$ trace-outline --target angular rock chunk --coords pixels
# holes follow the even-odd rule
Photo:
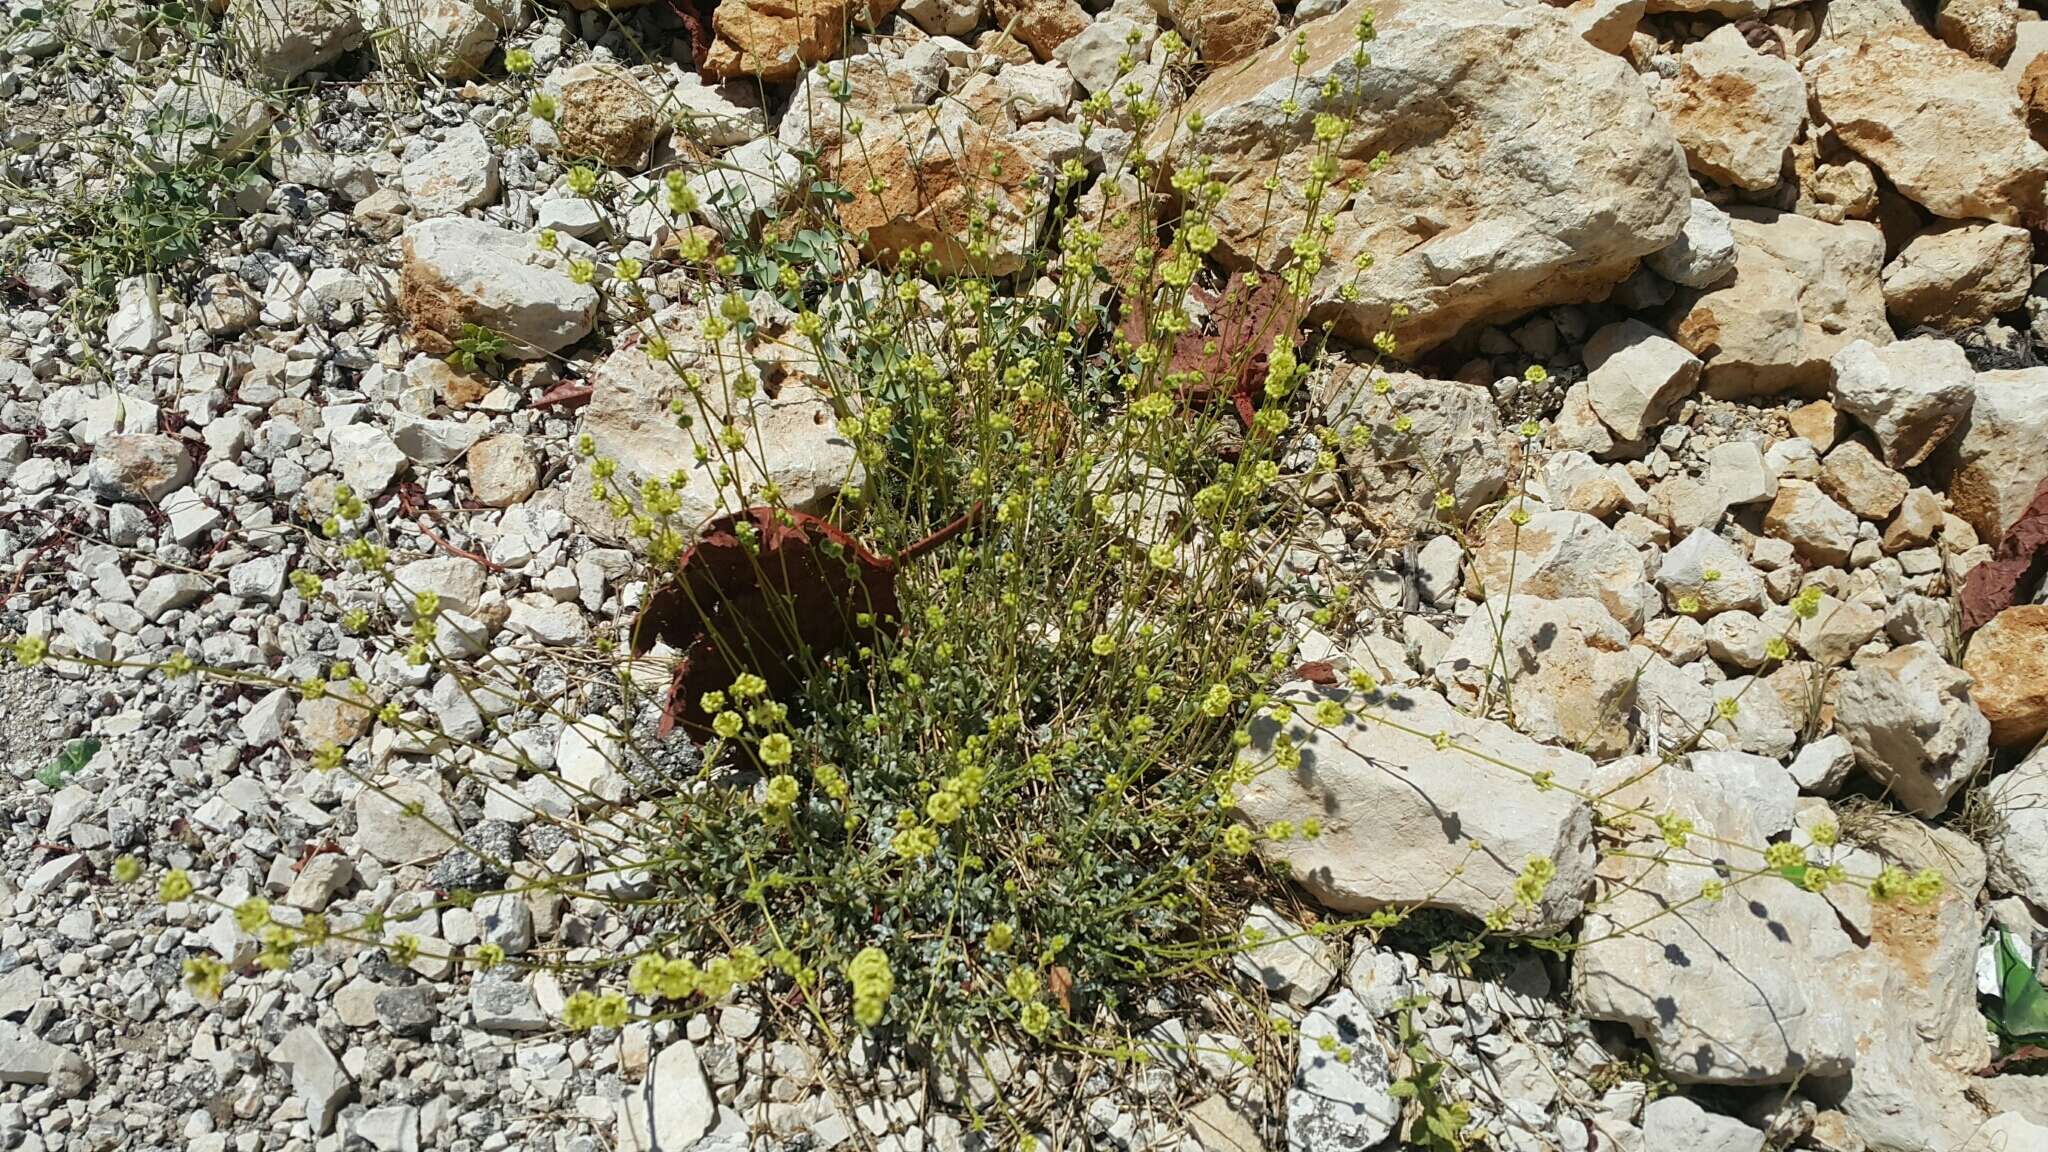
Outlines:
[[[1392,1093],[1389,1062],[1372,1015],[1355,995],[1346,989],[1311,1010],[1300,1024],[1295,1074],[1287,1098],[1287,1132],[1289,1152],[1364,1152],[1379,1145],[1391,1132],[1401,1113],[1400,1103]]]
[[[0,1021],[0,1083],[49,1087],[59,1099],[71,1099],[81,1094],[94,1081],[94,1072],[86,1060],[73,1051],[42,1039],[30,1030],[10,1022]]]
[[[1970,675],[1946,663],[1932,645],[1922,640],[1866,662],[1839,677],[1834,725],[1850,742],[1863,769],[1888,788],[1900,806],[1926,817],[1938,816],[1953,795],[1986,763],[1992,727],[1969,697]]]
[[[324,1135],[332,1130],[337,1111],[354,1093],[356,1086],[317,1030],[310,1025],[302,1025],[290,1031],[270,1054],[271,1061],[289,1067],[294,1093],[300,1100],[315,1134]]]
[[[1909,489],[1909,483],[1904,476],[1888,468],[1860,440],[1848,440],[1838,446],[1824,458],[1818,482],[1823,491],[1865,520],[1881,524],[1900,505]]]
[[[456,845],[461,830],[450,807],[437,789],[418,781],[391,777],[374,785],[367,785],[356,795],[354,807],[357,819],[357,842],[365,853],[387,864],[405,864],[434,859]]]
[[[1634,706],[1638,657],[1628,648],[1629,633],[1611,618],[1597,600],[1584,599],[1495,598],[1466,621],[1432,671],[1447,697],[1470,712],[1501,712],[1514,728],[1538,740],[1580,748],[1598,757],[1626,752],[1631,738],[1626,724]]]
[[[160,172],[205,158],[230,158],[253,147],[269,127],[274,113],[257,93],[240,84],[201,69],[164,82],[141,111],[142,136],[136,147],[139,161]]]
[[[1176,28],[1195,48],[1201,60],[1212,67],[1233,63],[1252,55],[1272,39],[1280,15],[1272,0],[1154,0],[1155,7],[1162,9]]]
[[[1028,48],[1039,61],[1049,60],[1059,46],[1085,30],[1091,22],[1088,11],[1073,0],[994,0],[993,7],[997,27]]]
[[[1859,521],[1855,514],[1840,506],[1813,483],[1805,480],[1781,480],[1776,497],[1765,515],[1764,528],[1771,536],[1789,543],[1803,556],[1823,564],[1838,564],[1847,560],[1857,535]]]
[[[1595,412],[1620,440],[1640,440],[1665,420],[1696,387],[1702,366],[1696,357],[1648,325],[1636,320],[1606,326],[1593,333],[1585,348],[1587,396]]]
[[[580,428],[593,439],[599,456],[616,460],[621,476],[636,478],[623,485],[637,499],[641,479],[684,477],[674,491],[681,503],[674,520],[690,528],[735,505],[732,486],[719,484],[719,469],[731,453],[715,449],[707,463],[696,463],[698,444],[716,449],[705,430],[723,427],[728,417],[749,432],[749,446],[741,458],[729,461],[750,493],[764,481],[773,481],[789,508],[822,513],[842,487],[859,484],[864,474],[851,442],[838,431],[834,410],[820,393],[795,378],[786,379],[774,397],[757,394],[744,400],[727,396],[724,389],[703,389],[700,401],[687,387],[682,372],[698,372],[715,379],[721,350],[727,364],[747,362],[735,334],[717,351],[703,338],[703,313],[681,310],[662,314],[654,322],[670,342],[668,361],[655,360],[638,344],[614,352],[593,374],[594,392]],[[589,486],[588,467],[578,470],[568,509],[595,532],[618,532],[614,516],[581,497]],[[680,398],[693,421],[691,429],[679,428],[670,403]]]
[[[1998,891],[2022,896],[2037,908],[2048,907],[2048,750],[2035,753],[2012,770],[1991,780],[1984,789],[1993,819],[1987,842],[1990,876]]]
[[[1508,482],[1505,439],[1497,407],[1486,388],[1455,381],[1438,381],[1403,372],[1377,373],[1348,365],[1333,372],[1323,400],[1324,420],[1334,429],[1347,435],[1362,426],[1372,434],[1362,445],[1343,452],[1348,473],[1375,506],[1388,507],[1413,516],[1431,517],[1438,492],[1448,492],[1454,501],[1450,514],[1461,519],[1498,497]],[[1371,381],[1382,374],[1391,385],[1383,394]]]
[[[1478,540],[1467,572],[1466,591],[1478,598],[1519,598],[1558,599],[1585,597],[1597,600],[1630,635],[1642,628],[1646,613],[1656,601],[1656,592],[1646,578],[1643,556],[1626,537],[1582,512],[1537,511],[1519,526],[1508,513],[1495,518]]]
[[[1018,136],[998,132],[975,120],[959,120],[941,130],[929,130],[918,120],[906,117],[865,137],[861,149],[842,153],[837,178],[853,195],[840,209],[840,222],[874,254],[917,252],[929,243],[932,258],[943,271],[1004,275],[1021,270],[1038,239],[1043,203],[1040,185],[1051,174],[1053,165]]]
[[[1838,41],[1806,64],[1815,109],[1846,145],[1878,167],[1904,195],[1948,219],[1989,219],[2003,224],[2035,226],[2043,222],[2044,185],[2048,185],[2048,152],[2033,140],[2012,81],[1995,67],[1957,51],[1914,29],[1893,29]]]
[[[1953,469],[1948,493],[1954,513],[1972,526],[1981,540],[1994,545],[2000,542],[2048,476],[2048,380],[2048,368],[1984,371],[1974,377],[1974,399],[1959,432],[1949,440],[1946,467]]]
[[[1325,731],[1303,715],[1285,722],[1259,719],[1240,761],[1264,769],[1236,798],[1237,812],[1258,830],[1280,821],[1318,820],[1322,827],[1317,838],[1260,843],[1269,859],[1284,856],[1296,879],[1322,904],[1344,912],[1417,905],[1444,907],[1476,917],[1511,906],[1510,931],[1538,934],[1556,931],[1579,915],[1593,864],[1590,805],[1560,788],[1544,790],[1496,761],[1573,786],[1590,778],[1593,763],[1580,754],[1538,744],[1500,723],[1467,717],[1433,692],[1405,689],[1397,696],[1359,697],[1360,713]],[[1513,882],[1531,856],[1553,862],[1556,876],[1534,908],[1515,905]],[[1285,698],[1307,702],[1348,700],[1350,694],[1296,683],[1284,691]],[[1298,768],[1274,763],[1275,741],[1283,732],[1302,753]],[[1443,879],[1462,866],[1462,873],[1448,886]]]
[[[2000,314],[2017,310],[2025,304],[2031,281],[2032,238],[2026,229],[2001,224],[1971,222],[1941,224],[1912,239],[1882,272],[1882,284],[1888,310],[1903,327],[1925,325],[1951,331],[1972,327]]]
[[[687,1039],[677,1039],[654,1056],[641,1084],[632,1089],[618,1107],[618,1144],[623,1152],[665,1152],[672,1149],[688,1149],[698,1142],[717,1122],[718,1108],[694,1045]]]
[[[1337,958],[1329,943],[1270,907],[1257,903],[1248,911],[1242,932],[1248,947],[1233,960],[1235,970],[1266,990],[1267,994],[1305,1009],[1322,997],[1337,977]]]
[[[492,202],[498,194],[498,163],[494,145],[475,124],[465,123],[452,130],[442,141],[404,166],[400,178],[415,212],[423,218],[452,215]]]
[[[1911,468],[1923,462],[1969,414],[1975,395],[1975,375],[1961,347],[1950,341],[1926,337],[1879,346],[1859,340],[1845,346],[1832,358],[1834,405],[1855,418],[1875,434],[1887,465],[1895,469]]]
[[[1794,214],[1739,208],[1730,214],[1736,249],[1736,276],[1707,291],[1682,292],[1675,303],[1670,331],[1674,339],[1704,362],[1703,387],[1716,397],[1741,398],[1797,391],[1816,395],[1828,382],[1830,356],[1856,338],[1883,345],[1893,340],[1879,283],[1884,251],[1883,237],[1874,226],[1856,220],[1834,226]]]
[[[562,154],[573,159],[593,159],[612,168],[636,172],[645,167],[658,129],[656,101],[630,75],[617,66],[585,62],[570,67],[550,78],[548,87],[559,92],[559,113],[556,128]]]
[[[1732,543],[1711,530],[1697,529],[1664,554],[1655,581],[1672,607],[1688,595],[1698,601],[1698,612],[1705,617],[1734,609],[1753,610],[1763,607],[1767,595],[1763,576]]]
[[[152,434],[115,434],[103,437],[94,447],[90,465],[90,480],[95,494],[104,500],[158,502],[189,483],[194,471],[194,465],[184,445],[175,437]]]
[[[375,31],[372,37],[384,65],[407,71],[423,71],[443,79],[475,76],[497,46],[501,34],[519,26],[524,21],[525,0],[361,0],[364,23]]]
[[[233,0],[227,7],[225,25],[241,56],[261,75],[274,84],[288,84],[309,70],[322,67],[361,43],[363,31],[355,0]]]
[[[706,77],[716,79],[756,78],[767,83],[783,83],[795,79],[806,65],[840,56],[848,26],[856,22],[867,28],[896,10],[894,0],[731,0],[716,7],[712,19],[716,37],[704,64]]]
[[[1672,1095],[1659,1098],[1645,1107],[1642,1134],[1646,1148],[1684,1149],[1690,1152],[1763,1152],[1765,1133],[1729,1116],[1708,1112],[1684,1095]]]
[[[1708,201],[1694,198],[1685,224],[1679,237],[1669,245],[1645,258],[1645,263],[1658,274],[1682,286],[1707,289],[1736,268],[1736,249],[1730,218],[1720,207]]]
[[[402,236],[400,305],[415,345],[429,354],[445,355],[471,324],[503,336],[506,356],[528,360],[561,350],[589,333],[595,320],[599,294],[590,285],[574,283],[562,258],[540,249],[532,237],[466,218],[446,217],[411,225]]]
[[[1734,24],[1726,24],[1681,51],[1678,77],[1658,92],[1657,105],[1671,121],[1693,171],[1713,181],[1751,190],[1766,190],[1779,184],[1787,156],[1806,120],[1806,86],[1797,69],[1783,58],[1757,52]]]

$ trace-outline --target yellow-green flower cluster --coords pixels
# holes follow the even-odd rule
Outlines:
[[[584,1031],[594,1028],[621,1028],[630,1018],[630,1009],[624,996],[618,992],[595,993],[585,989],[570,995],[563,1004],[562,1013],[563,1026],[573,1031]]]
[[[847,977],[851,985],[855,1020],[864,1027],[873,1027],[879,1024],[886,1011],[888,1001],[894,990],[894,978],[887,955],[877,947],[869,946],[861,950],[846,966]]]

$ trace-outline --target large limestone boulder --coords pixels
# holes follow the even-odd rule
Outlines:
[[[1689,215],[1689,184],[1682,151],[1627,64],[1582,40],[1565,14],[1545,6],[1511,7],[1499,0],[1356,3],[1302,28],[1306,61],[1297,71],[1292,38],[1201,82],[1187,104],[1202,126],[1161,125],[1148,143],[1155,157],[1214,157],[1210,174],[1228,189],[1215,209],[1216,255],[1231,267],[1278,268],[1306,219],[1303,176],[1316,149],[1313,123],[1326,82],[1343,93],[1332,107],[1352,116],[1322,210],[1339,208],[1326,259],[1311,288],[1312,320],[1328,320],[1341,337],[1360,341],[1391,329],[1404,355],[1425,350],[1476,320],[1561,302],[1596,299],[1632,272],[1638,260],[1675,240]],[[1376,15],[1377,36],[1364,69],[1353,63],[1355,22],[1368,6]],[[1355,179],[1365,190],[1353,198],[1339,191]],[[1362,275],[1356,259],[1367,252],[1376,263]],[[1281,186],[1269,194],[1265,182],[1278,172]],[[1340,289],[1356,284],[1356,299],[1342,299]],[[1370,162],[1384,151],[1387,163],[1375,172]]]
[[[1969,697],[1970,675],[1945,662],[1931,644],[1921,640],[1860,664],[1839,678],[1834,719],[1838,731],[1848,739],[1862,768],[1887,788],[1900,806],[1929,818],[1940,814],[1952,796],[1986,763],[1992,727]]]
[[[1259,773],[1236,797],[1236,812],[1257,831],[1280,821],[1320,821],[1315,838],[1261,839],[1261,853],[1284,864],[1315,899],[1336,911],[1359,912],[1387,906],[1439,906],[1477,917],[1508,907],[1510,931],[1541,935],[1559,930],[1579,915],[1593,866],[1590,805],[1566,789],[1583,787],[1591,778],[1592,762],[1576,753],[1539,744],[1499,723],[1468,717],[1435,693],[1419,690],[1364,696],[1297,683],[1280,693],[1303,709],[1287,722],[1262,717],[1251,725],[1252,743],[1239,756]],[[1549,860],[1557,870],[1541,899],[1532,906],[1517,905],[1513,883],[1531,858]],[[1358,711],[1328,728],[1314,723],[1308,713],[1322,700],[1357,703]],[[1276,744],[1283,735],[1301,754],[1298,767],[1275,763]],[[1563,787],[1538,788],[1529,776],[1541,772]]]
[[[1948,493],[1954,513],[1969,523],[1983,541],[1996,545],[2030,502],[2043,480],[2048,478],[2048,402],[2048,367],[1979,372],[1974,379],[1975,398],[1959,433],[1949,438],[1948,465],[1953,471]]]
[[[1432,671],[1447,698],[1469,712],[1500,715],[1517,730],[1537,740],[1581,749],[1597,757],[1626,753],[1632,738],[1627,723],[1634,710],[1640,658],[1629,648],[1629,635],[1596,600],[1585,599],[1495,598],[1465,622]]]
[[[1629,775],[1640,777],[1611,799],[1649,814],[1666,814],[1691,823],[1683,848],[1670,848],[1647,816],[1618,826],[1621,850],[1604,856],[1573,969],[1575,1002],[1588,1017],[1625,1024],[1643,1038],[1667,1075],[1680,1082],[1768,1084],[1849,1071],[1857,1048],[1850,1006],[1838,992],[1842,972],[1856,958],[1856,945],[1828,900],[1771,874],[1732,884],[1725,877],[1755,870],[1767,839],[1790,829],[1786,804],[1759,802],[1759,777],[1751,758],[1729,759],[1724,754],[1661,765],[1647,759]],[[1727,888],[1717,900],[1701,894],[1710,882]]]
[[[1764,209],[1736,209],[1729,214],[1736,243],[1736,275],[1711,289],[1682,292],[1673,305],[1672,338],[1704,362],[1703,388],[1722,398],[1745,398],[1794,391],[1817,395],[1829,381],[1829,358],[1856,338],[1883,345],[1893,340],[1879,280],[1884,254],[1883,237],[1875,226],[1855,220],[1837,225]]]
[[[1734,24],[1726,24],[1682,50],[1678,77],[1657,92],[1657,106],[1670,120],[1692,170],[1708,180],[1750,190],[1770,189],[1779,183],[1787,157],[1804,123],[1807,102],[1805,83],[1794,66],[1781,57],[1757,52]]]
[[[565,262],[553,253],[542,251],[531,236],[462,217],[441,217],[410,226],[401,237],[400,308],[415,346],[429,354],[445,355],[464,334],[464,325],[475,325],[505,337],[504,355],[514,358],[538,358],[566,347],[591,331],[599,302],[595,288],[572,281]]]
[[[592,438],[597,456],[616,460],[622,493],[637,503],[640,480],[657,477],[673,483],[681,507],[672,519],[686,532],[711,517],[760,502],[755,496],[764,481],[775,484],[786,507],[823,513],[844,486],[860,484],[863,473],[852,443],[839,433],[833,408],[820,392],[796,374],[785,378],[772,396],[759,389],[744,400],[715,385],[693,393],[685,382],[685,372],[716,381],[723,372],[752,371],[753,357],[732,333],[716,349],[702,336],[703,312],[679,308],[660,314],[653,323],[669,344],[669,358],[657,359],[639,342],[614,352],[593,374],[593,393],[579,430]],[[622,530],[609,513],[588,499],[592,478],[584,467],[570,488],[569,510],[595,532],[610,537]],[[748,446],[738,454],[722,446],[712,433],[730,422],[749,432]],[[744,493],[718,479],[728,466]],[[690,427],[683,427],[671,405],[680,400]]]
[[[2048,152],[2033,140],[2013,82],[1994,66],[1964,54],[1916,30],[1894,29],[1839,41],[1810,59],[1805,66],[1817,114],[1831,125],[1842,142],[1876,166],[1906,195],[1937,215],[1951,219],[1987,219],[2011,225],[2038,226],[2044,222],[2044,185],[2048,185]]]

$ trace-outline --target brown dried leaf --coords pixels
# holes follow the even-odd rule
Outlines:
[[[1227,396],[1245,427],[1250,429],[1257,398],[1264,383],[1273,337],[1285,332],[1291,341],[1296,339],[1299,320],[1295,305],[1278,275],[1259,276],[1256,287],[1249,287],[1241,274],[1233,273],[1220,294],[1194,285],[1187,292],[1207,313],[1205,323],[1175,335],[1167,370],[1176,375],[1199,372],[1207,383],[1182,389],[1181,402],[1191,407],[1203,407]],[[1143,344],[1151,331],[1152,304],[1143,299],[1127,310],[1120,331],[1132,344]]]
[[[1073,1004],[1072,999],[1075,979],[1070,969],[1059,964],[1048,969],[1047,978],[1048,989],[1061,1006],[1063,1014],[1071,1018],[1073,1014]]]
[[[659,639],[680,652],[662,725],[664,734],[679,722],[701,737],[712,719],[699,705],[705,692],[726,690],[742,672],[758,674],[775,695],[794,687],[817,658],[872,642],[882,629],[893,628],[898,611],[894,561],[876,556],[835,526],[813,516],[758,507],[712,520],[680,561],[675,576],[652,592],[633,630],[633,652],[644,653]],[[740,524],[751,525],[757,542],[751,549],[741,541]]]
[[[837,526],[810,514],[758,507],[711,520],[678,563],[675,575],[651,592],[633,629],[632,650],[639,656],[660,640],[679,652],[660,731],[664,736],[679,722],[702,739],[713,718],[700,707],[704,693],[726,690],[742,672],[761,675],[773,696],[797,686],[820,657],[870,644],[896,628],[899,606],[894,577],[900,565],[935,548],[978,523],[985,507],[979,502],[958,518],[891,557],[877,556]],[[756,538],[751,548],[741,540],[741,525],[750,526]]]

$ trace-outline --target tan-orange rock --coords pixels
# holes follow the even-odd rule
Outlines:
[[[926,136],[913,127],[899,127],[868,138],[859,153],[845,156],[839,180],[853,195],[840,209],[841,224],[864,241],[864,249],[875,257],[914,253],[936,262],[942,271],[1002,275],[1019,270],[1038,236],[1040,194],[1031,183],[1049,173],[1051,165],[1035,152],[978,123],[966,120],[950,142],[942,132]]]
[[[2023,605],[2006,608],[1973,635],[1962,666],[1975,679],[1970,695],[1992,726],[1992,743],[1999,746],[2030,743],[2048,732],[2048,605]]]
[[[1960,52],[1916,30],[1895,29],[1837,42],[1806,63],[1814,107],[1845,144],[1883,172],[1900,191],[1940,217],[1952,219],[1988,219],[2007,224],[2035,226],[2044,220],[2044,186],[2048,186],[2048,152],[2032,139],[2013,80],[1992,65]]]
[[[583,62],[567,69],[550,85],[559,89],[559,118],[556,126],[562,154],[569,159],[592,159],[619,170],[637,171],[645,167],[657,130],[657,110],[654,100],[629,74],[614,66]]]
[[[994,6],[997,27],[1028,47],[1040,62],[1051,59],[1054,49],[1086,28],[1092,22],[1088,12],[1073,0],[997,0]]]
[[[1658,92],[1657,104],[1671,122],[1692,170],[1713,181],[1752,190],[1770,189],[1779,183],[1786,158],[1804,123],[1807,102],[1805,84],[1796,68],[1781,57],[1757,52],[1731,23],[1683,49],[1678,77]]]
[[[1278,12],[1272,0],[1171,0],[1167,8],[1175,27],[1192,42],[1203,62],[1212,66],[1233,63],[1254,54],[1271,39],[1278,22]]]
[[[838,57],[845,45],[845,31],[850,22],[869,27],[895,10],[896,0],[867,0],[863,3],[840,0],[724,0],[713,13],[714,40],[703,69],[711,79],[754,78],[777,84],[794,80],[806,65]]]

